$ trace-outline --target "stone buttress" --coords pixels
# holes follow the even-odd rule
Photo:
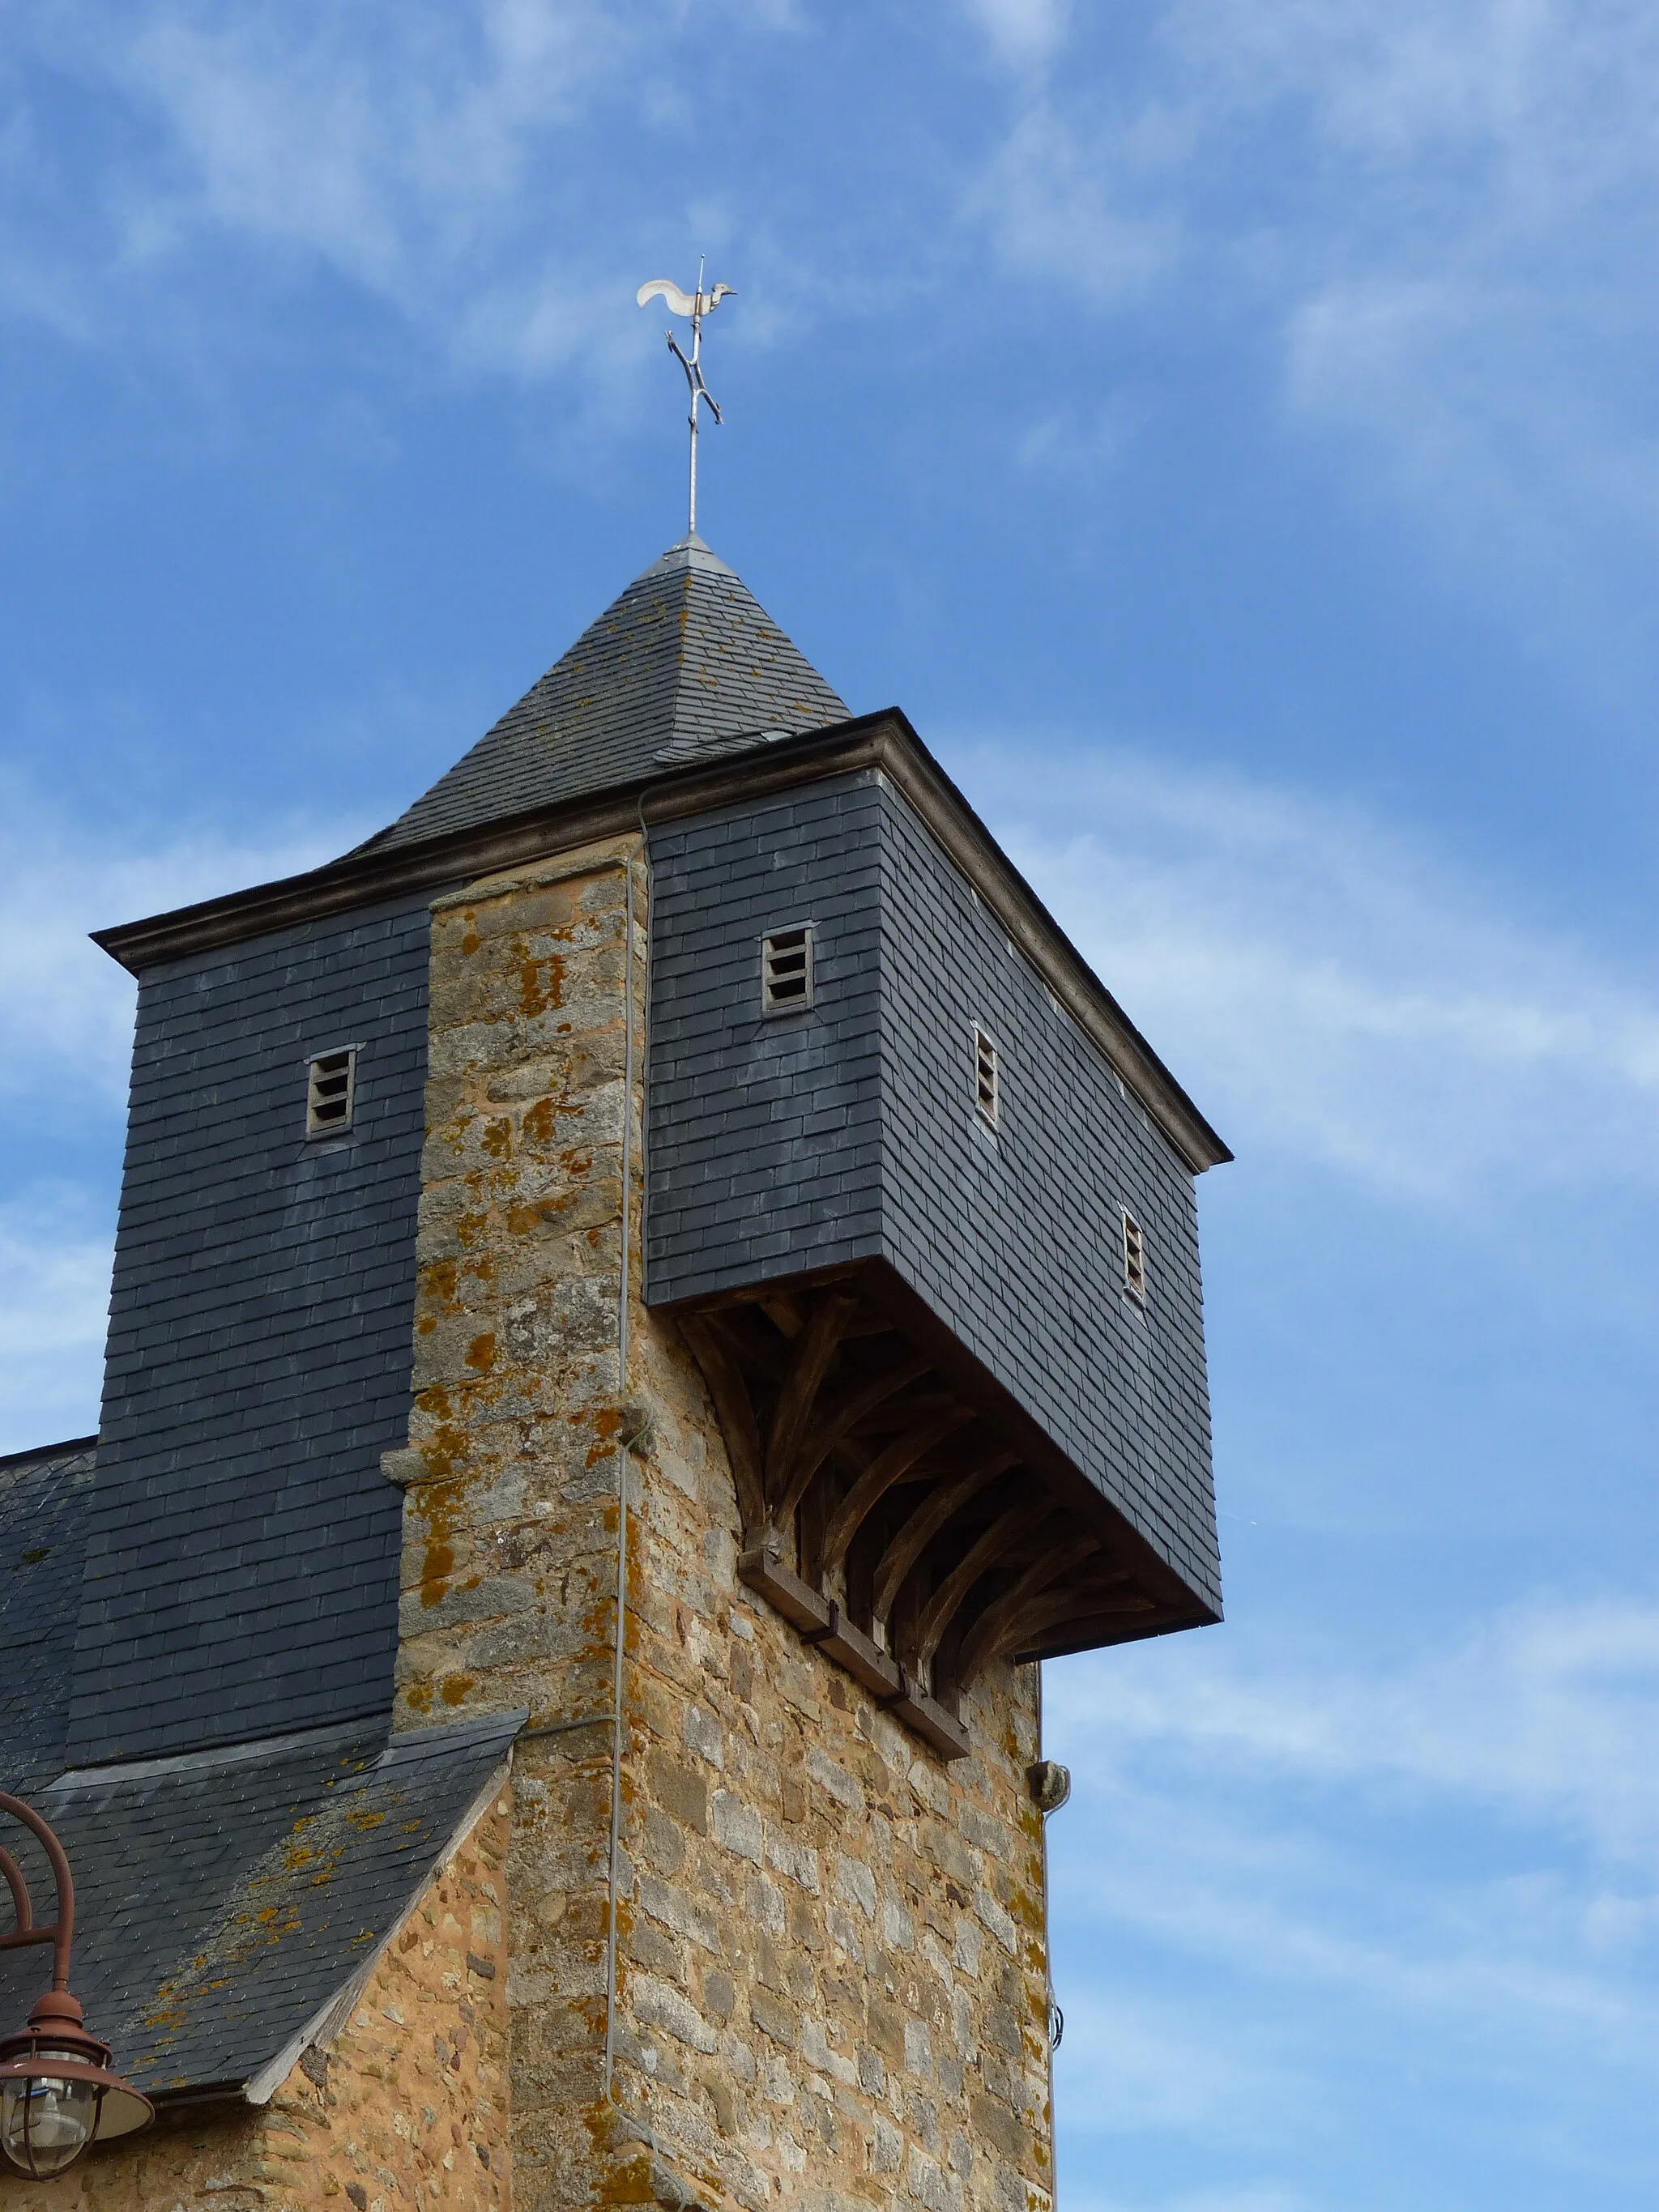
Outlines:
[[[648,872],[638,836],[605,840],[443,895],[433,906],[430,1049],[410,1447],[387,1465],[406,1492],[398,1712],[404,1726],[488,1710],[529,1709],[515,1754],[507,1880],[514,2196],[520,2212],[609,2203],[1038,2211],[1052,2188],[1042,1832],[1025,1777],[1039,1754],[1037,1668],[1003,1662],[979,1674],[965,1706],[969,1755],[943,1759],[738,1577],[742,1518],[720,1421],[679,1327],[640,1297]],[[614,1718],[620,1489],[627,1484],[627,1559],[620,1723]]]

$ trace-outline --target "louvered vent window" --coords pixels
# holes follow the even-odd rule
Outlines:
[[[797,1012],[811,1006],[814,985],[814,931],[809,923],[768,935],[762,939],[763,982],[763,1013],[769,1016]]]
[[[1122,1216],[1123,1263],[1125,1288],[1138,1300],[1144,1301],[1146,1293],[1145,1243],[1142,1229],[1127,1212]]]
[[[307,1112],[307,1136],[313,1137],[340,1133],[350,1127],[354,1113],[356,1047],[349,1047],[314,1057],[309,1061]]]
[[[974,1030],[975,1103],[978,1112],[989,1124],[995,1125],[1000,1118],[1000,1094],[997,1048],[991,1038],[977,1026]]]

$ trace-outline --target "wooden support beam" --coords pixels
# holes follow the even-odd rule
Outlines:
[[[876,1456],[830,1515],[824,1528],[818,1571],[823,1575],[833,1571],[842,1562],[860,1525],[879,1499],[925,1455],[956,1429],[975,1418],[971,1409],[958,1406],[935,1414],[903,1433]]]
[[[868,1437],[893,1433],[914,1425],[921,1417],[957,1407],[963,1402],[957,1393],[946,1389],[919,1392],[888,1407],[878,1402],[860,1422],[860,1436]]]
[[[845,1292],[832,1290],[819,1299],[791,1344],[793,1355],[773,1415],[764,1466],[764,1491],[773,1518],[781,1526],[787,1520],[778,1501],[789,1486],[793,1468],[817,1398],[845,1328],[856,1310],[856,1301]]]
[[[1178,1612],[1148,1601],[1145,1609],[1092,1612],[1077,1615],[1011,1648],[1007,1655],[1015,1662],[1035,1662],[1085,1650],[1097,1650],[1177,1630],[1204,1625],[1190,1611]]]
[[[848,1267],[789,1285],[726,1292],[674,1315],[702,1372],[724,1436],[743,1527],[738,1577],[941,1758],[963,1757],[970,1745],[956,1700],[996,1662],[1118,1642],[1189,1624],[1190,1617],[1137,1551],[1133,1533],[1102,1528],[1090,1496],[1073,1497],[1067,1467],[1050,1479],[1043,1440],[1026,1437],[1017,1417],[958,1373],[952,1347],[883,1302],[871,1271]],[[853,1620],[824,1585],[851,1559]],[[1001,1477],[1024,1467],[1027,1477],[998,1489]]]
[[[884,1621],[890,1615],[902,1583],[929,1543],[957,1512],[990,1482],[1016,1463],[1017,1454],[1006,1449],[991,1452],[957,1476],[942,1480],[906,1519],[886,1546],[875,1571],[872,1606],[874,1618]]]
[[[968,1731],[957,1716],[917,1684],[907,1670],[903,1674],[903,1690],[887,1709],[921,1738],[945,1760],[967,1756],[971,1747]]]
[[[738,1555],[738,1578],[763,1595],[776,1609],[789,1620],[808,1642],[821,1639],[834,1624],[836,1608],[783,1563],[779,1532],[771,1528],[763,1532],[759,1541]]]
[[[966,1690],[989,1662],[1005,1656],[1010,1628],[1017,1626],[1031,1603],[1055,1581],[1101,1548],[1098,1538],[1069,1535],[1041,1551],[1004,1593],[984,1609],[964,1636],[954,1672],[958,1686]],[[1127,1576],[1119,1575],[1108,1579],[1127,1582]]]
[[[784,1292],[772,1296],[762,1296],[753,1302],[764,1313],[783,1336],[792,1340],[799,1335],[805,1324],[799,1302]]]
[[[766,1525],[763,1450],[750,1395],[726,1331],[700,1313],[681,1315],[679,1326],[702,1370],[715,1406],[733,1476],[740,1516],[746,1540]]]
[[[1021,1534],[1031,1532],[1032,1512],[1030,1502],[1022,1500],[1007,1509],[985,1529],[926,1600],[917,1618],[910,1660],[919,1672],[928,1666],[950,1623],[975,1583],[989,1567],[1012,1547]],[[1047,1522],[1052,1516],[1042,1512],[1042,1522]]]
[[[896,1662],[847,1617],[840,1605],[833,1601],[828,1601],[831,1620],[827,1632],[812,1639],[821,1650],[884,1704],[897,1698],[904,1690],[905,1678]]]
[[[1136,1592],[1115,1595],[1111,1591],[1092,1589],[1053,1591],[1033,1601],[1009,1626],[1002,1642],[1005,1652],[1028,1649],[1045,1637],[1058,1638],[1058,1632],[1071,1623],[1099,1622],[1156,1612],[1153,1601]]]
[[[714,1334],[739,1363],[759,1371],[768,1382],[781,1389],[791,1360],[790,1341],[778,1334],[752,1301],[744,1305],[699,1310],[681,1319],[695,1319]]]
[[[824,1462],[842,1443],[852,1430],[880,1404],[929,1370],[926,1358],[914,1355],[897,1362],[850,1393],[821,1415],[798,1452],[786,1486],[772,1492],[774,1515],[780,1525],[786,1525]]]

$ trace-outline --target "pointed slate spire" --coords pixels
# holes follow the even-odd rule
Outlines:
[[[662,555],[619,596],[520,701],[395,823],[357,850],[386,850],[477,826],[686,763],[848,720],[850,710],[763,611],[734,573],[693,535]]]

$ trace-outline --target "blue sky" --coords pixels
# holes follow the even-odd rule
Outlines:
[[[919,0],[902,9],[805,0],[0,0],[0,1449],[92,1427],[121,1130],[130,990],[84,931],[310,862],[391,818],[681,528],[681,395],[638,283],[709,270],[738,289],[708,331],[708,379],[729,419],[706,443],[702,530],[856,709],[901,702],[1238,1152],[1201,1184],[1229,1620],[1222,1629],[1048,1669],[1050,1746],[1078,1780],[1053,1829],[1063,2201],[1072,2212],[1647,2212],[1659,2182],[1656,1313],[1655,653],[1659,15],[1621,0]]]

